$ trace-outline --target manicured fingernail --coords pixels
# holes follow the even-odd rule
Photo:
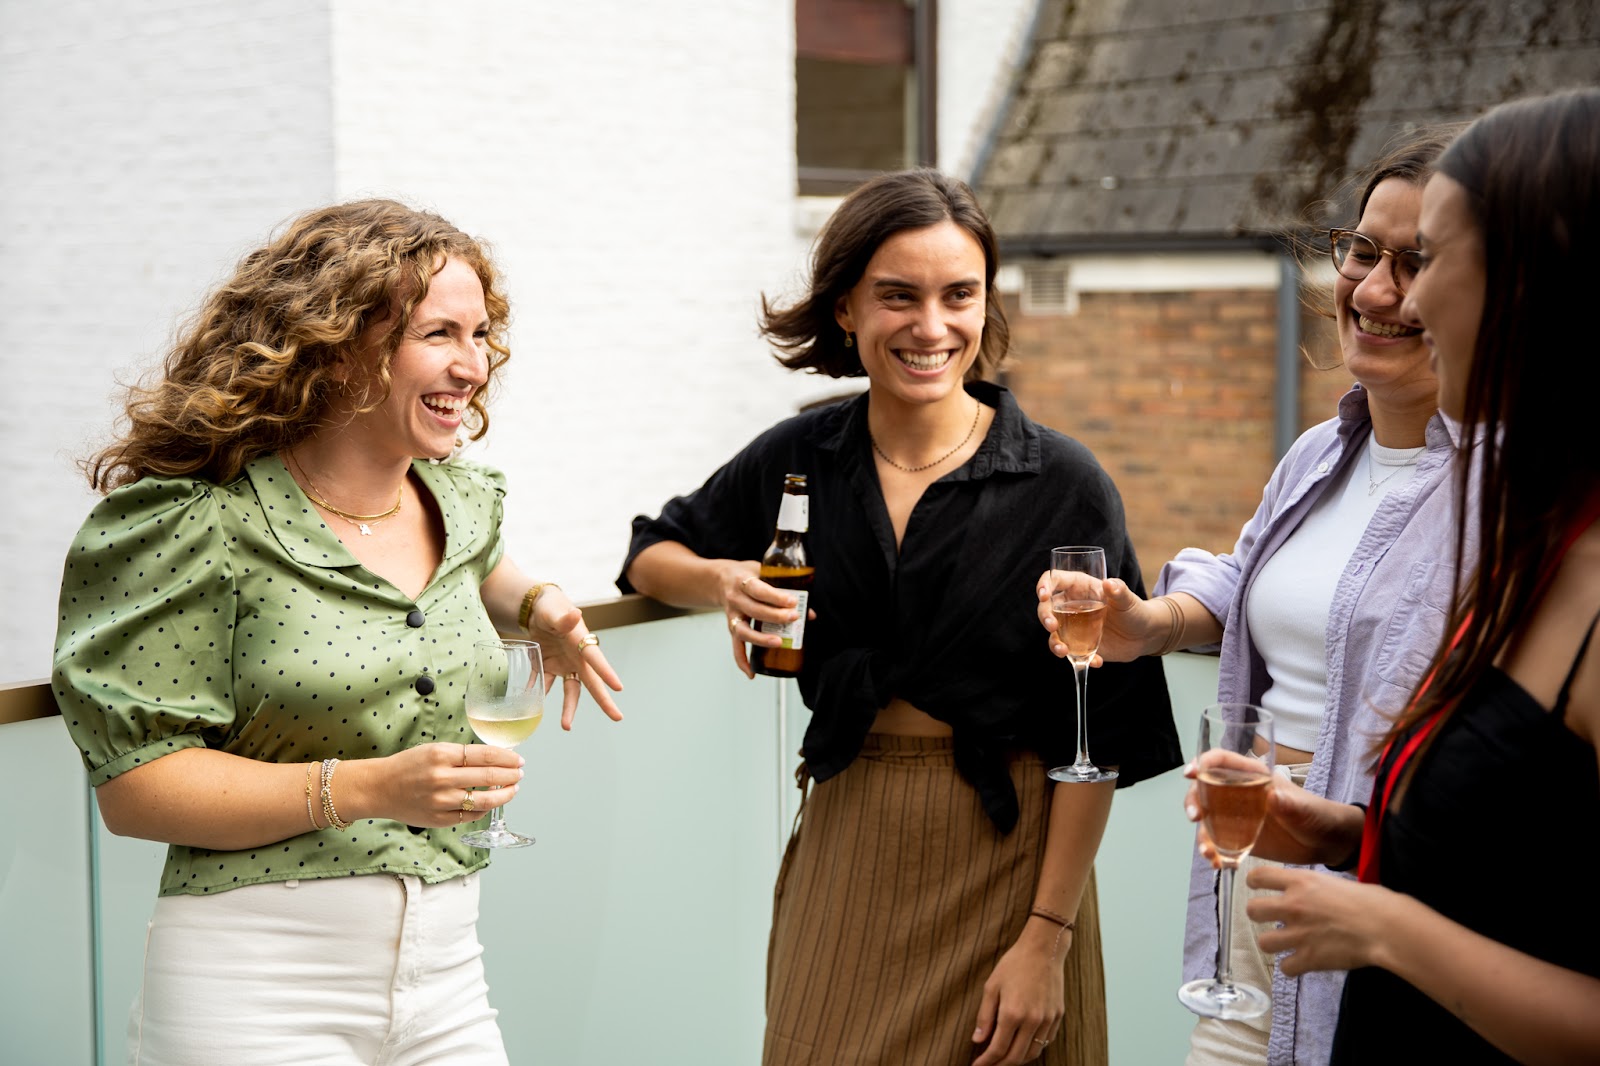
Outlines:
[[[974,1030],[973,1037],[972,1036],[973,1041],[982,1041],[984,1034],[984,1030],[980,1028]]]
[[[1186,804],[1184,809],[1189,820],[1194,821],[1198,819],[1199,815],[1198,808],[1192,804]]]

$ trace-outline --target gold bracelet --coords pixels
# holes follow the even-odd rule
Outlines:
[[[1186,619],[1182,609],[1171,595],[1158,598],[1166,605],[1169,612],[1171,624],[1171,630],[1167,639],[1159,649],[1153,653],[1157,656],[1164,656],[1176,650],[1181,646],[1185,636],[1186,628]]]
[[[340,760],[335,757],[322,761],[321,788],[321,801],[324,815],[330,827],[343,831],[350,824],[342,821],[336,811],[331,794],[331,785],[334,771]]]
[[[560,588],[555,582],[544,582],[531,585],[523,597],[518,618],[519,627],[525,632],[531,632],[530,625],[536,602],[546,589],[553,587]]]
[[[308,817],[313,831],[320,831],[323,827],[316,823],[312,799],[313,791],[313,772],[318,764],[312,763],[306,765],[305,782],[305,798]]]

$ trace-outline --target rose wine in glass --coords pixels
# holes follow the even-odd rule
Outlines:
[[[1216,977],[1189,982],[1179,989],[1178,999],[1195,1014],[1228,1020],[1256,1018],[1272,1008],[1268,992],[1233,980],[1231,973],[1232,904],[1234,872],[1254,845],[1265,820],[1273,770],[1273,716],[1267,711],[1250,704],[1223,704],[1207,708],[1202,714],[1197,761],[1198,796],[1205,830],[1216,848],[1220,865],[1218,899],[1219,932]]]
[[[540,647],[536,642],[521,640],[493,640],[474,643],[472,671],[467,687],[466,710],[469,723],[480,742],[502,748],[514,748],[533,734],[542,721],[545,688]],[[503,806],[493,809],[489,827],[463,835],[463,842],[478,848],[511,848],[529,846],[536,840],[510,831],[506,825]]]
[[[1073,765],[1051,769],[1047,775],[1053,780],[1074,783],[1089,783],[1116,780],[1118,772],[1097,767],[1090,758],[1088,750],[1086,708],[1089,665],[1098,648],[1105,618],[1102,586],[1107,573],[1103,548],[1087,546],[1067,546],[1052,549],[1051,604],[1056,620],[1058,638],[1066,645],[1074,674],[1077,702],[1077,754]]]

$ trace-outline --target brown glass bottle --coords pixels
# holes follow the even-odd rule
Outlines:
[[[790,474],[785,477],[779,515],[773,540],[762,557],[759,574],[762,581],[775,587],[793,591],[797,598],[798,620],[788,623],[759,622],[754,625],[761,633],[782,635],[784,645],[777,648],[751,645],[751,666],[757,673],[778,677],[795,677],[800,671],[804,656],[803,641],[810,588],[815,571],[809,562],[805,546],[805,536],[809,523],[806,475]]]

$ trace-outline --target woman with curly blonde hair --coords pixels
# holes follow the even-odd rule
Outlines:
[[[483,396],[510,353],[503,337],[510,310],[485,247],[438,216],[379,199],[313,210],[246,257],[182,332],[154,383],[131,390],[126,434],[86,463],[91,484],[106,494],[83,525],[64,568],[53,686],[111,831],[170,844],[129,1033],[131,1063],[506,1062],[476,940],[477,876],[488,855],[461,839],[474,822],[515,795],[523,761],[510,750],[473,743],[463,701],[473,641],[520,629],[538,633],[549,669],[564,676],[563,726],[569,726],[582,683],[612,719],[621,716],[606,690],[621,687],[577,610],[553,584],[532,582],[505,554],[500,530],[504,481],[498,471],[449,459],[463,425],[480,437],[488,425]]]

